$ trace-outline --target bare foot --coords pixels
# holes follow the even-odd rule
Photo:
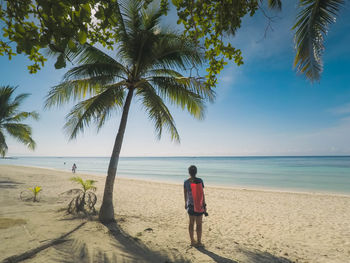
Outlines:
[[[192,240],[190,246],[196,247],[197,246],[197,242],[193,241]]]

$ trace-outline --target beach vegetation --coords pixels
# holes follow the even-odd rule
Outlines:
[[[37,120],[39,116],[37,112],[33,111],[31,112],[19,111],[19,108],[23,102],[23,100],[29,96],[29,94],[20,94],[14,97],[15,87],[7,86],[0,86],[0,156],[5,157],[8,150],[8,147],[6,143],[6,135],[9,135],[17,140],[29,148],[29,149],[34,150],[36,145],[32,137],[32,130],[30,126],[25,124],[21,122],[31,118]]]
[[[77,176],[75,177],[70,178],[71,181],[76,183],[80,185],[82,187],[79,189],[72,189],[65,193],[69,194],[71,193],[75,194],[74,198],[72,199],[68,205],[67,211],[71,214],[77,214],[81,212],[85,214],[90,213],[94,214],[96,213],[95,206],[97,199],[95,192],[97,188],[94,185],[96,181],[92,180],[84,180],[80,177]]]
[[[21,192],[20,197],[21,200],[23,201],[27,201],[32,200],[34,202],[39,202],[39,198],[38,196],[42,189],[40,186],[34,186],[33,188],[29,188]]]
[[[175,121],[166,103],[188,111],[195,118],[200,119],[204,118],[205,102],[214,100],[215,95],[212,89],[203,83],[203,79],[196,75],[186,76],[182,73],[196,66],[201,66],[204,60],[203,52],[188,38],[170,29],[161,26],[160,21],[163,11],[150,6],[144,10],[142,1],[136,0],[123,2],[122,8],[118,11],[116,29],[118,36],[118,44],[114,48],[114,52],[110,55],[89,44],[77,45],[75,53],[68,49],[66,55],[73,61],[79,64],[71,69],[65,74],[62,82],[50,90],[46,100],[46,107],[59,106],[72,100],[78,102],[68,114],[65,128],[71,139],[75,138],[79,132],[83,132],[85,127],[95,123],[99,129],[103,126],[110,116],[118,110],[122,110],[121,119],[111,155],[99,217],[102,222],[108,222],[114,220],[113,196],[113,188],[121,149],[131,103],[135,97],[148,117],[154,124],[157,138],[161,138],[163,130],[167,130],[170,134],[173,141],[180,142],[180,137],[175,125]]]
[[[34,0],[32,1],[4,1],[0,6],[0,21],[3,33],[0,39],[0,55],[7,55],[10,60],[15,54],[24,54],[34,63],[28,66],[29,73],[35,73],[45,64],[47,57],[42,50],[47,48],[60,54],[56,59],[55,67],[59,69],[65,67],[69,57],[65,56],[65,49],[75,51],[78,43],[100,44],[109,49],[113,49],[115,44],[120,41],[120,33],[118,29],[120,25],[120,9],[127,5],[129,1],[83,0],[68,1],[64,0]],[[233,60],[238,66],[244,63],[241,50],[233,46],[232,41],[245,16],[253,16],[258,12],[262,13],[268,21],[268,26],[273,21],[272,16],[268,15],[265,9],[265,5],[274,10],[282,10],[282,0],[196,0],[145,0],[144,5],[160,5],[163,14],[167,14],[170,5],[175,6],[177,15],[177,23],[182,25],[184,29],[183,35],[191,38],[198,43],[204,43],[205,57],[208,61],[206,83],[213,87],[217,82],[217,77],[229,60]],[[334,23],[344,4],[345,0],[294,0],[299,11],[293,29],[295,33],[295,54],[294,67],[312,81],[319,80],[322,69],[322,56],[324,49],[323,43],[330,24]]]
[[[36,186],[32,188],[29,188],[29,190],[31,190],[33,194],[33,202],[37,202],[38,200],[38,196],[39,192],[41,192],[42,188],[40,186]]]

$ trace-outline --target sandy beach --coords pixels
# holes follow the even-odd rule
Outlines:
[[[27,259],[23,262],[230,262],[336,262],[343,263],[350,262],[350,196],[332,195],[312,193],[293,193],[213,187],[205,187],[209,216],[203,219],[203,241],[205,248],[198,249],[190,247],[187,228],[188,218],[184,205],[182,184],[161,183],[117,178],[115,185],[115,216],[117,220],[116,224],[102,225],[94,218],[88,220],[67,215],[64,210],[70,200],[69,196],[60,194],[77,186],[69,180],[71,173],[47,169],[0,165],[0,261],[39,248],[32,258]],[[41,186],[43,190],[40,194],[40,203],[24,202],[19,199],[20,192],[36,185]],[[77,173],[84,179],[93,179],[97,181],[98,209],[103,193],[104,177]]]

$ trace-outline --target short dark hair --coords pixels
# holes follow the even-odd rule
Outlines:
[[[193,165],[191,165],[188,169],[189,174],[193,177],[195,177],[197,173],[197,167]]]

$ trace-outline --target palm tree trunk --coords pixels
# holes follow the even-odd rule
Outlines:
[[[125,130],[129,111],[134,89],[130,88],[124,105],[123,110],[122,116],[117,135],[115,141],[114,146],[110,160],[105,184],[104,193],[103,199],[99,214],[99,220],[104,223],[108,223],[109,222],[114,221],[113,193],[114,182],[117,170],[117,167]]]

